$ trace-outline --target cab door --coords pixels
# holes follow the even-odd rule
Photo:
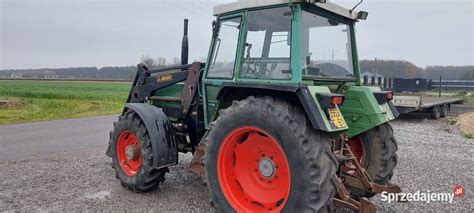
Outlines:
[[[219,18],[217,25],[217,33],[212,40],[210,49],[201,86],[203,94],[204,106],[205,124],[207,129],[209,123],[213,121],[218,107],[217,95],[221,84],[225,82],[230,82],[235,80],[235,74],[239,68],[241,47],[240,42],[242,36],[243,22],[243,13]]]

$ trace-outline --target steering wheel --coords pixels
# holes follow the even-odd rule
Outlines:
[[[266,73],[270,74],[275,70],[278,64],[279,63],[271,63],[260,61],[256,61],[252,63],[248,63],[247,72],[246,71],[246,76],[250,76],[258,78],[260,77],[264,77],[268,74]],[[267,68],[268,63],[269,64],[271,64],[270,68]]]
[[[257,72],[257,76],[259,77],[263,77],[267,75],[268,72],[268,75],[271,75],[276,68],[278,64],[279,63],[270,63],[266,62],[262,61],[257,61],[256,63],[255,61],[255,66],[259,66],[259,71]],[[270,68],[268,68],[266,67],[270,64]]]

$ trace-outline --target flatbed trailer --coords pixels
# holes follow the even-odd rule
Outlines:
[[[420,112],[431,113],[431,118],[436,119],[447,116],[450,110],[452,104],[462,104],[465,100],[458,98],[443,98],[433,97],[411,96],[394,96],[393,101],[394,105],[398,110],[400,114],[406,114],[416,112]]]

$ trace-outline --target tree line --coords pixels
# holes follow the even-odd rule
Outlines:
[[[440,78],[440,75],[443,80],[474,80],[474,66],[428,66],[425,68],[421,68],[410,62],[397,60],[364,60],[360,62],[361,68],[361,72],[366,72],[377,73],[382,75],[386,77],[403,78],[409,79],[412,78],[418,78],[431,79],[435,80]]]
[[[386,77],[403,78],[414,78],[439,79],[440,75],[445,80],[474,80],[474,66],[429,66],[425,68],[421,68],[410,62],[397,60],[376,60],[362,60],[360,63],[362,72],[378,73]],[[84,67],[45,69],[26,69],[4,70],[0,70],[0,78],[61,78],[84,79],[110,79],[131,80],[135,75],[137,68],[136,66],[109,66],[100,68],[94,67]],[[180,59],[176,57],[169,59],[162,57],[155,58],[145,55],[141,57],[140,62],[151,68],[156,68],[180,64]]]

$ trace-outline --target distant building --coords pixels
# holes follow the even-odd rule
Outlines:
[[[367,72],[362,72],[361,74],[361,78],[364,84],[367,85],[384,85],[384,82],[385,76],[382,75],[377,73]]]
[[[15,72],[11,73],[11,76],[9,77],[14,78],[22,78],[23,77],[21,73],[16,73]]]

